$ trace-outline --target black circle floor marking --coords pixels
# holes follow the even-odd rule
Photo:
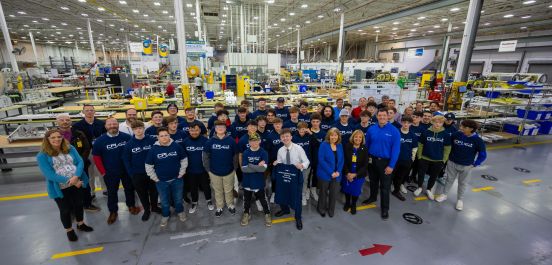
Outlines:
[[[530,173],[531,171],[527,169],[519,167],[514,167],[514,170],[524,173]]]
[[[404,220],[410,223],[418,225],[423,223],[423,219],[419,216],[415,214],[411,213],[405,213],[402,215]]]
[[[409,185],[406,187],[408,191],[413,192],[417,189],[417,187],[413,185]]]
[[[482,178],[490,181],[497,181],[497,178],[493,176],[489,175],[481,175]]]

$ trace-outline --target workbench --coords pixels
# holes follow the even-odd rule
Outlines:
[[[60,96],[65,99],[66,97],[67,99],[67,95],[72,96],[80,96],[81,92],[81,87],[56,87],[52,88],[48,88],[47,91],[49,91],[52,95],[60,97],[58,96]]]
[[[26,107],[31,109],[31,113],[35,114],[35,111],[42,108],[47,108],[53,106],[61,106],[63,101],[63,97],[50,97],[52,98],[48,98],[40,100],[28,101],[24,101],[18,102],[18,105],[25,105]]]
[[[37,162],[35,158],[40,149],[42,143],[42,139],[33,140],[29,140],[19,141],[11,143],[8,141],[8,137],[4,135],[0,135],[0,169],[3,171],[9,171],[13,168],[17,168],[37,166]],[[19,158],[29,158],[30,161],[26,162],[9,162],[8,159],[16,159]]]
[[[18,110],[19,115],[22,115],[22,109],[26,107],[25,105],[12,105],[12,106],[1,108],[0,107],[0,112],[5,112],[5,117],[10,117],[9,113],[8,112],[12,110]]]

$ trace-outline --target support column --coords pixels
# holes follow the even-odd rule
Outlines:
[[[378,47],[379,37],[379,33],[376,33],[375,43],[374,50],[374,61],[376,62],[378,61],[379,53]]]
[[[76,49],[75,58],[76,64],[80,66],[80,62],[78,58],[79,54],[78,42],[79,41],[75,40],[75,51]]]
[[[328,43],[326,49],[326,57],[328,58],[326,58],[328,62],[331,60],[331,44]]]
[[[265,32],[264,45],[264,52],[268,54],[268,5],[266,2],[264,12],[264,28]]]
[[[105,50],[105,47],[103,43],[102,44],[102,51],[104,60],[103,61],[104,65],[107,65],[107,58]]]
[[[300,72],[301,68],[301,46],[300,33],[300,29],[297,29],[297,63],[299,68],[298,69]]]
[[[32,47],[34,56],[37,66],[38,69],[39,67],[39,63],[38,59],[37,52],[35,44],[34,37],[31,30],[30,32],[29,30],[29,35],[31,42]],[[77,47],[77,51],[78,53],[78,49]]]
[[[279,53],[279,39],[277,39],[276,42],[276,53]]]
[[[338,70],[341,72],[343,72],[343,66],[342,62],[345,60],[342,60],[344,48],[345,40],[344,42],[345,37],[344,26],[344,13],[341,13],[340,23],[339,36],[338,46],[337,55],[337,60],[340,66]]]
[[[201,10],[199,0],[196,0],[196,21],[197,25],[198,37],[199,41],[203,41],[204,40],[202,32],[201,22],[200,15]],[[203,76],[204,74],[204,58],[200,57],[200,75]]]
[[[469,65],[471,61],[471,58],[475,40],[477,34],[477,30],[480,18],[481,10],[483,4],[483,0],[470,0],[464,31],[459,53],[457,66],[454,81],[460,82],[461,81],[467,81]]]
[[[342,74],[344,71],[345,51],[346,53],[346,38],[347,32],[343,32],[343,41],[341,47],[341,52],[340,50],[341,55],[339,63],[340,64],[340,68],[339,69]]]
[[[450,33],[452,29],[452,24],[450,21],[448,25],[447,33],[444,38],[442,57],[440,68],[440,73],[442,73],[445,80],[446,80],[446,76],[448,60],[449,56],[450,44]]]
[[[243,5],[240,5],[240,39],[241,53],[245,53],[246,51],[246,43],[244,20],[244,10]]]
[[[182,0],[174,0],[174,4],[176,23],[177,36],[178,42],[179,64],[179,68],[181,75],[181,83],[184,84],[190,83],[189,82],[186,70],[187,66],[187,61],[186,38],[184,21]]]
[[[15,56],[16,55],[12,53],[13,49],[13,46],[11,42],[11,38],[9,34],[9,33],[2,6],[0,1],[0,22],[2,30],[2,31],[6,45],[8,54],[8,56],[10,59],[11,64],[13,72],[19,72],[19,70]]]
[[[87,28],[89,37],[89,41],[92,55],[92,63],[95,63],[97,59],[96,58],[96,54],[94,46],[93,37],[91,28],[90,19],[87,19]]]

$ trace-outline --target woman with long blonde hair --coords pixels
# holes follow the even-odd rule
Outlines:
[[[88,186],[88,177],[84,171],[84,163],[77,150],[64,139],[60,131],[56,129],[52,129],[45,134],[40,151],[37,156],[37,160],[39,168],[46,180],[48,196],[55,201],[59,209],[61,222],[66,230],[69,241],[77,241],[78,237],[72,227],[72,215],[74,215],[77,222],[77,230],[85,232],[90,232],[94,229],[86,225],[83,220],[83,191],[79,188]]]

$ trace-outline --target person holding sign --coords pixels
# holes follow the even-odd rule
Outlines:
[[[296,226],[298,230],[302,230],[303,226],[301,218],[301,210],[303,177],[301,171],[304,169],[309,167],[310,163],[302,147],[292,142],[292,131],[286,128],[282,130],[280,137],[283,145],[278,151],[276,160],[274,163],[273,177],[276,183],[276,191],[275,202],[279,204],[282,209],[275,214],[276,217],[281,217],[290,213],[290,205],[295,211]]]

